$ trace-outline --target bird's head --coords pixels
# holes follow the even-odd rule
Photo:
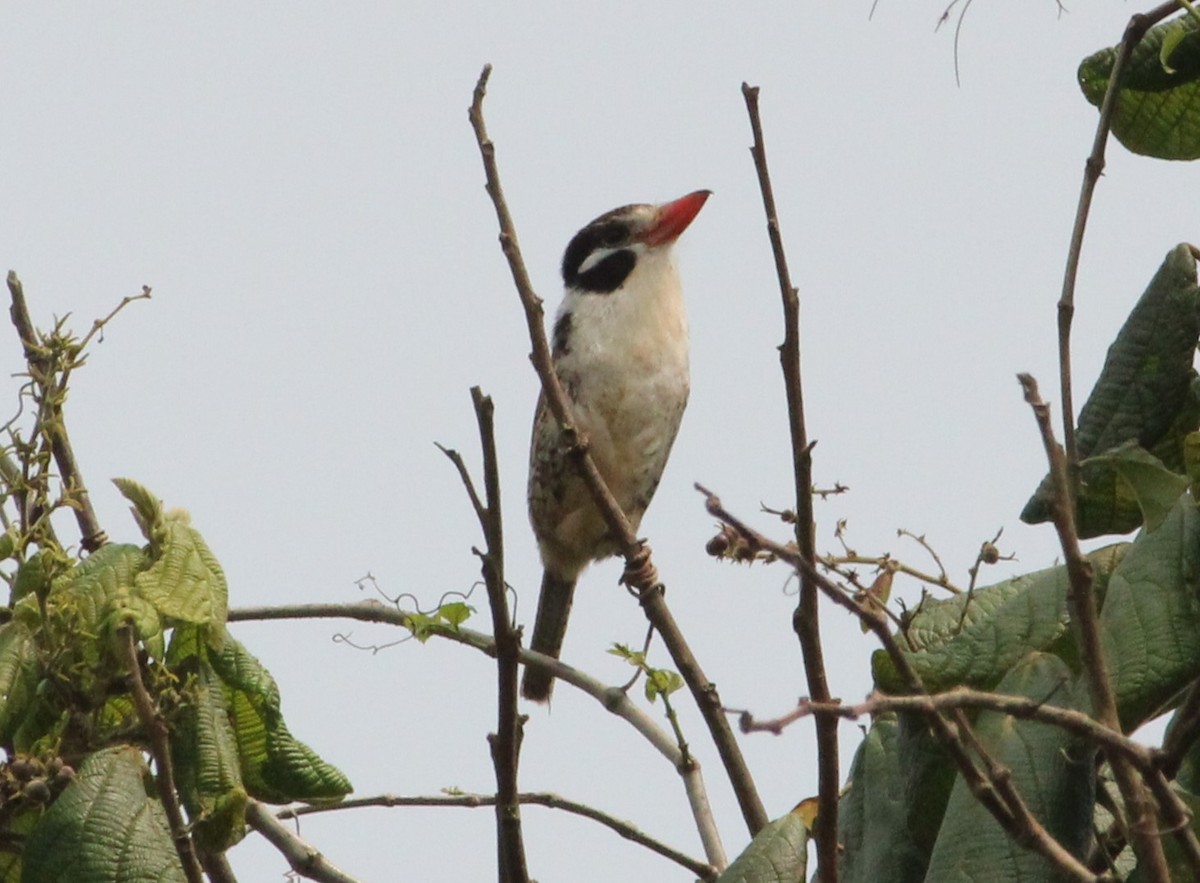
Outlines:
[[[641,256],[652,250],[669,248],[689,225],[703,206],[711,192],[707,190],[698,190],[676,200],[658,205],[638,204],[624,206],[605,213],[588,224],[573,237],[564,254],[562,265],[562,274],[566,287],[588,292],[607,294],[620,288],[635,268]]]

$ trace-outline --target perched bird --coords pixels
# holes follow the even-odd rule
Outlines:
[[[706,202],[710,191],[702,190],[661,205],[628,205],[601,215],[578,232],[567,246],[561,266],[566,291],[553,326],[552,343],[554,369],[570,402],[574,424],[588,438],[590,455],[633,529],[637,529],[657,487],[679,427],[689,394],[688,331],[680,284],[671,248]],[[532,434],[528,488],[529,514],[545,569],[530,649],[559,658],[577,579],[589,562],[612,556],[620,551],[568,455],[560,430],[542,395],[537,407]],[[528,667],[521,687],[525,698],[545,703],[550,696],[554,679],[544,670]]]

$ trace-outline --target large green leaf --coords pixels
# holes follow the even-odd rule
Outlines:
[[[839,843],[843,846],[839,868],[839,879],[848,883],[877,883],[883,879],[893,883],[917,883],[925,879],[926,858],[914,841],[908,822],[907,768],[902,764],[897,746],[899,729],[894,716],[877,718],[856,753],[839,805]],[[924,794],[918,795],[924,815],[933,815],[931,802]],[[939,759],[941,768],[948,767],[943,756]]]
[[[1004,714],[985,712],[977,717],[974,730],[992,757],[1010,771],[1012,782],[1035,816],[1064,847],[1081,857],[1091,841],[1094,769],[1094,748],[1052,725],[1014,719]],[[927,879],[941,883],[977,883],[984,880],[1027,881],[1051,881],[1059,879],[1043,857],[1018,845],[1000,826],[960,779],[954,786],[929,863]],[[1087,698],[1078,696],[1072,684],[1075,675],[1065,663],[1050,654],[1031,653],[997,686],[1000,693],[1020,695],[1058,706],[1075,707]]]
[[[1065,567],[1061,565],[943,600],[925,600],[912,618],[900,646],[908,648],[907,657],[929,691],[938,692],[961,684],[989,690],[1032,650],[1058,650],[1061,643],[1069,643],[1067,595],[1069,583]],[[1088,556],[1097,574],[1097,590],[1103,594],[1109,577],[1131,545],[1117,544],[1093,552]],[[884,650],[874,653],[872,663],[877,687],[888,692],[905,692],[907,688]],[[1064,646],[1060,651],[1070,655],[1073,648]]]
[[[163,525],[164,538],[159,556],[148,569],[137,575],[137,588],[163,615],[185,622],[216,626],[215,634],[223,634],[222,627],[227,616],[228,593],[226,581],[221,566],[198,532],[191,527],[184,516],[174,517],[167,515]]]
[[[0,744],[11,744],[13,733],[28,713],[30,704],[37,701],[36,688],[40,676],[32,634],[24,624],[13,621],[0,626]]]
[[[1156,158],[1183,160],[1200,158],[1200,34],[1195,21],[1188,15],[1152,28],[1134,50],[1121,82],[1112,125],[1113,134],[1131,151]],[[1116,57],[1116,49],[1106,48],[1083,60],[1078,71],[1079,83],[1088,101],[1098,107],[1102,103]]]
[[[130,746],[120,746],[93,753],[83,764],[76,777],[46,813],[29,838],[24,849],[22,883],[184,883],[185,879],[161,803],[147,794],[148,771],[140,751]]]
[[[148,560],[144,550],[137,546],[126,544],[109,544],[99,549],[55,581],[47,603],[51,613],[84,635],[93,636],[101,635],[111,640],[119,626],[132,622],[140,638],[149,641],[161,636],[162,624],[158,612],[140,593],[136,587],[138,576],[147,567]],[[76,643],[74,650],[89,659],[92,668],[98,669],[102,644],[89,639],[87,648]],[[124,646],[118,645],[115,652],[118,657],[124,658]]]
[[[208,660],[209,649],[197,626],[180,626],[175,631],[169,656],[172,670],[178,676],[185,677],[189,685],[186,700],[171,729],[171,747],[177,787],[187,809],[199,843],[213,851],[221,851],[237,843],[244,834],[244,814],[247,796],[241,777],[237,744],[229,714],[225,687]]]
[[[1100,617],[1102,642],[1123,725],[1128,731],[1164,710],[1183,688],[1200,676],[1200,540],[1200,513],[1193,498],[1182,497],[1159,529],[1139,536],[1110,578]]]
[[[279,691],[273,678],[257,659],[232,637],[228,637],[220,651],[208,654],[215,672],[225,685],[227,703],[240,758],[242,775],[247,792],[258,799],[275,803],[298,801],[323,802],[340,800],[353,789],[350,782],[337,768],[326,762],[293,736],[287,728],[281,712]]]
[[[1109,350],[1100,376],[1080,413],[1076,441],[1082,469],[1082,485],[1078,502],[1077,529],[1082,538],[1133,531],[1142,521],[1138,498],[1128,487],[1128,474],[1119,473],[1111,459],[1098,457],[1133,442],[1159,459],[1168,471],[1184,473],[1184,438],[1200,426],[1200,381],[1192,365],[1200,334],[1200,290],[1197,286],[1196,262],[1189,245],[1181,244],[1170,252],[1130,314]],[[1049,520],[1053,488],[1047,475],[1022,511],[1020,518],[1030,524]]]
[[[804,880],[806,870],[808,830],[800,812],[794,811],[766,825],[757,835],[749,845],[719,877],[716,883],[793,883]]]

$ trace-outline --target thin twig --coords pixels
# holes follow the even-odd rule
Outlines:
[[[950,582],[947,575],[936,576],[913,567],[887,554],[876,557],[857,555],[846,555],[836,556],[829,554],[820,557],[818,561],[821,565],[835,569],[847,565],[866,565],[882,568],[886,567],[932,586],[944,589],[952,594],[961,594],[962,590]]]
[[[1168,0],[1146,13],[1135,14],[1129,21],[1117,50],[1106,91],[1101,104],[1091,152],[1087,159],[1069,246],[1061,293],[1057,308],[1059,355],[1060,393],[1062,401],[1062,423],[1071,501],[1077,498],[1079,453],[1075,436],[1075,415],[1072,390],[1070,344],[1071,327],[1074,313],[1074,297],[1083,241],[1094,192],[1106,164],[1105,154],[1123,74],[1134,49],[1149,28],[1178,11],[1179,7],[1175,0]]]
[[[1200,736],[1200,680],[1189,686],[1185,699],[1175,714],[1172,725],[1163,742],[1161,767],[1167,778],[1174,778],[1187,754]]]
[[[487,531],[487,511],[477,492],[464,461],[458,451],[446,447],[435,441],[435,446],[448,458],[455,467],[458,473],[466,491],[482,530]]]
[[[849,720],[855,720],[889,712],[915,712],[925,714],[956,709],[985,709],[1020,719],[1033,720],[1061,728],[1109,750],[1123,752],[1144,774],[1156,770],[1159,759],[1155,750],[1105,726],[1082,711],[1049,704],[1045,701],[1022,696],[993,693],[965,687],[957,687],[935,694],[893,696],[875,691],[861,704],[815,703],[803,698],[793,710],[778,717],[766,720],[755,719],[749,712],[738,712],[743,733],[762,731],[778,734],[794,720],[811,715],[828,715]]]
[[[783,308],[784,340],[780,352],[789,422],[796,507],[795,534],[799,554],[813,571],[816,555],[813,531],[812,452],[805,421],[801,367],[800,310],[798,291],[792,282],[784,249],[767,160],[758,103],[759,89],[743,82],[742,91],[753,135],[752,153],[761,192]],[[815,721],[818,761],[818,811],[814,834],[817,847],[817,877],[825,883],[836,883],[838,871],[837,821],[840,786],[837,728],[835,720],[819,718]],[[793,616],[793,627],[799,640],[810,695],[818,702],[831,699],[820,635],[819,591],[802,570],[798,604]]]
[[[245,815],[247,824],[275,846],[285,858],[294,872],[304,877],[324,883],[358,883],[357,879],[333,866],[320,851],[300,838],[279,821],[267,806],[255,800],[248,800]]]
[[[587,450],[587,444],[574,425],[567,400],[554,370],[544,328],[542,303],[533,290],[520,250],[514,225],[503,194],[495,158],[495,146],[488,136],[483,114],[483,102],[492,66],[485,65],[475,88],[469,115],[485,169],[486,189],[494,206],[500,230],[499,239],[525,314],[532,347],[531,359],[549,408],[561,430],[566,445],[610,533],[626,561],[626,574],[647,617],[661,636],[675,666],[688,685],[709,730],[737,798],[746,824],[753,836],[769,821],[736,739],[723,713],[716,686],[707,679],[665,602],[665,591],[653,566],[650,548],[637,538]]]
[[[970,737],[959,724],[950,721],[937,710],[925,715],[931,733],[955,764],[963,781],[973,795],[992,815],[1014,841],[1041,855],[1069,879],[1086,883],[1116,878],[1096,876],[1077,859],[1065,851],[1033,816],[1019,794],[1012,788],[1003,789],[975,764],[964,741]],[[902,681],[911,693],[929,695],[917,673],[889,630],[886,618],[875,610],[859,603],[826,578],[793,550],[774,542],[751,528],[723,507],[716,495],[697,483],[696,487],[706,498],[706,512],[740,532],[749,544],[771,551],[782,561],[799,571],[807,571],[820,591],[837,604],[855,615],[872,631],[883,646]]]
[[[675,741],[653,718],[632,701],[622,688],[610,686],[559,660],[521,647],[518,658],[522,665],[540,665],[551,671],[557,681],[569,684],[595,699],[607,711],[624,720],[673,766],[681,778],[709,864],[717,868],[725,868],[726,860],[720,837],[713,819],[700,764],[693,759],[687,763]],[[407,628],[411,613],[372,600],[350,604],[307,604],[266,607],[235,608],[229,611],[228,622],[329,618],[343,618]],[[431,630],[432,635],[471,647],[494,658],[497,652],[493,636],[462,627],[439,626]]]
[[[1080,549],[1069,482],[1067,462],[1062,448],[1054,438],[1048,405],[1041,399],[1036,381],[1030,374],[1019,374],[1018,379],[1035,417],[1049,465],[1053,488],[1051,514],[1063,552],[1070,585],[1069,598],[1072,626],[1085,672],[1094,714],[1101,723],[1118,732],[1121,728],[1114,694],[1101,641],[1098,609],[1095,596],[1093,567]],[[1166,883],[1170,878],[1157,827],[1153,806],[1140,780],[1124,755],[1115,753],[1108,755],[1111,767],[1130,814],[1133,845],[1139,859],[1139,867],[1149,880]]]
[[[179,801],[174,778],[167,726],[155,709],[155,704],[144,683],[137,646],[132,626],[125,625],[118,628],[118,636],[124,647],[130,676],[131,694],[138,717],[149,739],[151,753],[155,762],[155,783],[161,803],[166,814],[174,845],[181,861],[182,868],[189,883],[203,883],[203,874]]]
[[[495,443],[492,400],[483,394],[479,387],[472,387],[471,394],[479,429],[483,462],[486,505],[481,512],[487,550],[480,555],[495,636],[498,684],[498,723],[496,732],[489,741],[497,783],[496,817],[499,878],[503,883],[525,883],[528,879],[518,796],[518,762],[523,733],[523,720],[518,713],[518,659],[521,637],[513,625],[508,606],[504,564],[504,551],[499,472]]]
[[[634,825],[582,803],[570,800],[549,792],[526,792],[518,795],[518,802],[523,805],[536,805],[564,811],[596,821],[618,834],[680,865],[704,880],[715,880],[719,869],[697,860],[645,834]],[[443,807],[476,808],[496,805],[496,798],[488,794],[469,794],[452,793],[443,795],[413,796],[384,795],[343,801],[333,805],[323,806],[301,806],[278,811],[277,818],[284,820],[298,816],[366,807]]]

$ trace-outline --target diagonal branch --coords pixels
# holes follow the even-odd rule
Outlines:
[[[300,838],[279,821],[267,806],[256,800],[248,800],[245,814],[247,825],[257,831],[283,854],[296,874],[323,883],[358,883],[357,879],[349,875],[332,865],[321,852]]]
[[[965,784],[973,795],[1017,843],[1041,855],[1067,879],[1081,883],[1096,883],[1098,878],[1051,836],[1036,819],[1012,784],[999,782],[984,769],[980,768],[971,757],[967,747],[968,737],[961,722],[950,720],[936,708],[923,715],[936,741],[949,754]],[[829,580],[794,550],[771,540],[754,530],[723,507],[717,495],[700,485],[695,486],[706,498],[706,512],[737,531],[749,546],[769,552],[798,571],[807,573],[815,586],[827,597],[856,616],[876,635],[910,692],[928,695],[923,683],[889,629],[887,619],[876,610],[860,603]]]
[[[1070,583],[1069,597],[1072,627],[1082,660],[1095,716],[1105,726],[1120,732],[1121,726],[1101,641],[1097,603],[1095,597],[1093,568],[1080,549],[1069,485],[1067,462],[1062,448],[1054,438],[1048,405],[1041,399],[1036,381],[1030,374],[1019,374],[1018,379],[1023,389],[1025,400],[1033,410],[1049,463],[1054,492],[1051,507],[1051,515],[1061,543]],[[1108,758],[1118,785],[1130,813],[1132,842],[1139,859],[1139,867],[1150,880],[1166,883],[1170,878],[1158,831],[1153,804],[1135,770],[1124,755],[1110,752]]]
[[[795,535],[800,556],[812,567],[816,560],[813,525],[812,474],[812,445],[808,440],[803,401],[800,338],[800,309],[798,292],[792,283],[781,235],[766,155],[758,104],[759,89],[743,82],[742,91],[749,116],[754,141],[751,151],[757,172],[778,279],[783,307],[785,334],[780,354],[788,412],[793,462],[794,489],[796,504]],[[815,721],[818,752],[818,811],[815,832],[818,862],[817,877],[825,883],[836,883],[838,863],[837,819],[840,784],[837,721],[819,716]],[[805,573],[801,572],[798,606],[793,616],[793,627],[799,639],[810,694],[815,701],[824,702],[831,698],[821,644],[819,613],[819,591]]]
[[[65,397],[65,377],[69,372],[64,369],[60,377],[55,377],[57,369],[46,357],[41,338],[32,322],[25,299],[22,285],[15,272],[8,272],[7,283],[11,298],[10,316],[22,343],[26,360],[37,390],[36,395],[40,406],[47,409],[47,418],[42,425],[42,431],[49,440],[54,458],[59,470],[66,497],[70,499],[81,534],[81,545],[85,551],[94,551],[109,541],[101,528],[82,477],[66,431],[61,402]]]
[[[493,142],[489,139],[483,115],[483,102],[492,67],[485,64],[475,89],[469,115],[484,165],[487,191],[492,201],[500,228],[499,239],[524,310],[532,347],[531,359],[550,409],[560,427],[579,472],[624,557],[630,586],[637,590],[639,601],[650,623],[657,630],[698,705],[732,785],[748,828],[753,835],[769,821],[735,736],[724,714],[716,687],[706,677],[665,602],[665,591],[653,566],[649,547],[637,538],[589,454],[586,441],[575,427],[567,400],[552,366],[550,350],[545,336],[542,303],[533,290],[520,250],[513,222],[500,183]]]

